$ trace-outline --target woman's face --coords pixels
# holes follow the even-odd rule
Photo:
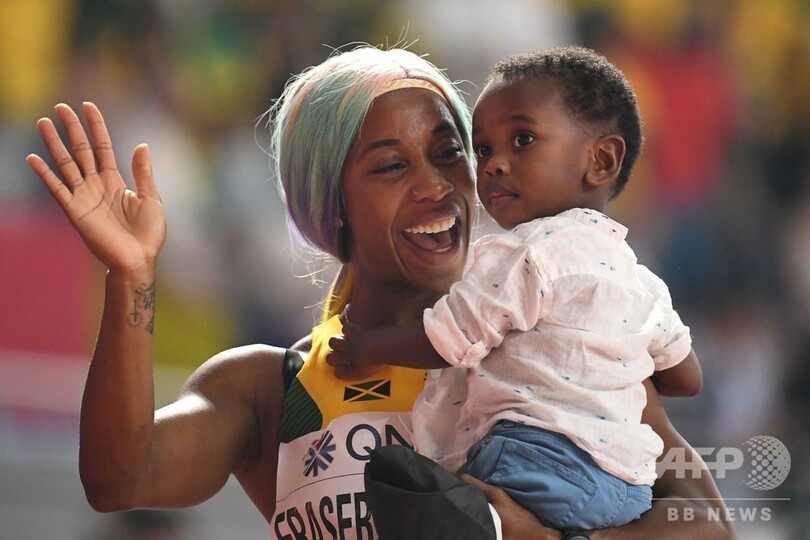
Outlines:
[[[370,109],[344,166],[342,182],[345,207],[344,227],[348,226],[348,250],[357,281],[367,287],[374,283],[399,290],[404,286],[439,294],[446,292],[451,284],[460,278],[469,243],[470,217],[474,202],[474,184],[471,166],[453,117],[445,101],[430,90],[410,88],[392,91],[378,96]]]

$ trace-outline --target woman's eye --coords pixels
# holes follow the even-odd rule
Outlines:
[[[464,153],[464,148],[460,145],[454,145],[447,150],[447,155],[457,156],[465,154]]]
[[[513,142],[516,147],[523,147],[528,145],[535,141],[535,137],[528,133],[519,133],[514,138]]]
[[[399,162],[392,163],[380,166],[372,170],[372,174],[382,174],[399,171],[404,167],[404,163]]]
[[[484,158],[488,157],[491,153],[491,148],[487,145],[475,145],[475,153],[478,158]]]
[[[454,159],[463,156],[464,152],[463,148],[459,145],[453,145],[441,152],[440,157],[444,159]]]

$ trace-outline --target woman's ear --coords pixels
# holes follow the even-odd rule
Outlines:
[[[338,232],[337,236],[338,244],[338,259],[343,264],[350,262],[349,243],[349,231],[347,226],[342,219],[338,219],[337,222]]]
[[[338,200],[338,216],[335,220],[335,226],[337,230],[337,237],[338,259],[342,264],[347,264],[350,260],[349,239],[349,226],[345,217],[347,214],[345,204],[343,200],[343,194],[341,193]]]
[[[622,137],[614,134],[601,136],[595,140],[591,148],[592,155],[591,166],[585,176],[586,185],[591,188],[597,188],[608,184],[612,184],[618,178],[626,151],[626,146]]]

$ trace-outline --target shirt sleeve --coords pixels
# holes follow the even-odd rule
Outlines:
[[[639,265],[639,275],[648,288],[657,298],[651,319],[653,326],[653,336],[648,351],[653,359],[656,372],[673,367],[685,359],[690,352],[692,343],[690,329],[682,321],[680,317],[673,307],[671,298],[668,288],[664,282],[644,266]]]
[[[451,287],[450,292],[439,300],[433,308],[425,310],[423,320],[426,332],[434,348],[451,365],[461,367],[474,367],[494,348],[499,346],[508,332],[515,331],[528,331],[535,328],[550,304],[551,294],[541,266],[532,254],[531,246],[508,235],[485,236],[475,244],[471,253],[472,261],[462,280]]]

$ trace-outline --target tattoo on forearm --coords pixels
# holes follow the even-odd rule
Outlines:
[[[131,327],[138,327],[144,325],[144,321],[146,321],[144,328],[149,334],[153,334],[154,330],[155,314],[155,282],[149,284],[141,284],[135,291],[135,298],[133,301],[133,310],[128,317],[128,322]]]

